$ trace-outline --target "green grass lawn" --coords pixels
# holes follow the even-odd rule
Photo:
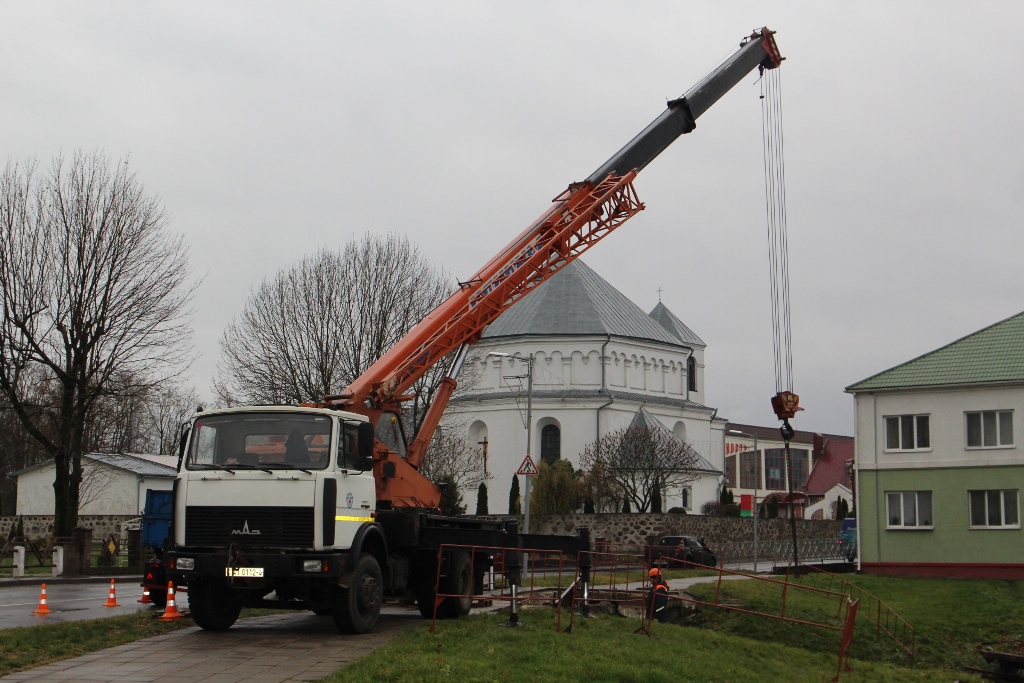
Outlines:
[[[1021,637],[1024,633],[1024,581],[928,579],[849,575],[851,583],[880,598],[916,630],[916,656],[912,664],[903,652],[884,637],[876,640],[874,622],[867,619],[876,615],[873,609],[865,610],[858,622],[853,641],[853,656],[876,661],[889,661],[918,667],[960,670],[964,665],[984,667],[984,662],[973,649],[977,643],[1007,636]],[[703,609],[698,620],[699,626],[763,641],[780,642],[820,652],[835,651],[836,637],[822,630],[713,609]],[[778,614],[781,605],[779,588],[752,581],[722,583],[722,598],[740,606]],[[787,598],[787,615],[825,623],[841,623],[835,617],[837,603],[802,592],[789,591]],[[713,600],[715,584],[702,584],[688,590],[698,596]]]
[[[438,632],[430,635],[425,626],[414,628],[381,649],[336,672],[328,681],[623,681],[712,681],[733,683],[771,681],[826,681],[836,674],[839,632],[707,608],[690,625],[654,624],[654,638],[633,634],[637,620],[605,615],[592,620],[576,620],[572,634],[556,633],[554,611],[545,607],[523,610],[524,629],[509,629],[498,626],[507,619],[504,613],[438,623]],[[852,672],[843,674],[842,681],[981,681],[963,671],[963,666],[987,666],[972,648],[980,641],[1024,634],[1024,582],[895,578],[851,575],[851,582],[882,599],[916,628],[916,656],[913,660],[887,638],[876,639],[874,625],[865,618],[858,620],[852,647]],[[777,614],[780,608],[781,589],[751,580],[722,583],[722,599],[733,605]],[[787,591],[787,616],[841,626],[837,599],[791,589]],[[712,599],[717,586],[713,583],[692,587],[691,591]]]
[[[768,681],[796,683],[829,681],[836,673],[837,653],[813,652],[786,644],[771,644],[711,630],[654,623],[653,638],[633,633],[638,620],[606,615],[589,620],[576,620],[572,634],[556,633],[554,610],[541,608],[522,611],[523,628],[502,628],[505,614],[492,614],[439,623],[436,634],[428,633],[426,626],[413,628],[384,647],[335,672],[327,681],[334,683],[448,681],[588,681],[700,683],[761,683]],[[841,681],[909,683],[956,680],[957,675],[948,671],[904,668],[891,663],[852,661],[854,672],[844,673]],[[961,680],[977,680],[960,675]]]

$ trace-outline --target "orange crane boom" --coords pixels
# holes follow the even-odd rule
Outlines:
[[[771,31],[763,27],[744,40],[738,50],[681,97],[668,103],[667,110],[583,182],[571,184],[541,216],[412,329],[339,395],[325,396],[322,405],[367,415],[376,426],[384,412],[398,412],[398,402],[412,398],[405,394],[420,377],[449,353],[462,348],[446,379],[442,381],[417,434],[403,455],[377,441],[374,469],[379,507],[438,507],[439,489],[418,472],[425,452],[456,384],[455,378],[469,345],[477,341],[487,325],[526,295],[645,207],[638,199],[632,181],[639,172],[678,137],[695,129],[695,119],[755,68],[773,69],[783,62]]]

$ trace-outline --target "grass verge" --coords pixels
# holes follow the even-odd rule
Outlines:
[[[638,621],[615,616],[603,616],[589,620],[576,620],[572,634],[555,633],[555,611],[545,608],[522,611],[522,629],[501,628],[504,614],[491,614],[448,622],[439,622],[437,632],[430,635],[425,625],[409,630],[386,645],[325,678],[330,683],[408,682],[457,680],[463,683],[474,681],[588,681],[700,683],[760,683],[767,681],[814,683],[830,680],[837,670],[837,653],[814,652],[784,644],[769,644],[726,633],[654,623],[654,638],[632,633]],[[954,680],[956,676],[947,671],[904,668],[890,663],[853,661],[853,672],[843,674],[842,682],[913,683]]]
[[[973,648],[979,642],[1024,634],[1024,581],[933,579],[851,575],[850,582],[879,597],[916,630],[916,656],[913,661],[883,636],[876,640],[873,614],[862,614],[857,623],[852,648],[853,656],[874,661],[888,661],[914,667],[958,671],[965,666],[986,667]],[[829,631],[705,607],[695,622],[699,626],[758,640],[795,646],[819,652],[835,652],[837,637]],[[735,581],[722,583],[722,601],[745,608],[778,614],[781,607],[779,588],[753,581]],[[803,592],[790,590],[787,597],[787,616],[826,623],[841,623],[836,618],[837,604]],[[715,583],[692,586],[688,591],[706,599],[714,600]]]

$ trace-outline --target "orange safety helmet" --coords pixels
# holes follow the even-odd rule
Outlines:
[[[661,571],[658,567],[654,567],[650,569],[649,573],[649,577],[652,578],[656,577],[661,575]]]

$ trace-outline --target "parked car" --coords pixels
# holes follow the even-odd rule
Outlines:
[[[700,538],[689,536],[667,536],[661,538],[657,545],[648,548],[648,564],[667,567],[685,568],[691,567],[695,564],[712,567],[717,566],[717,558],[713,551]]]
[[[856,561],[857,552],[857,522],[855,518],[845,518],[842,522],[839,540],[840,549],[843,556],[850,562]]]

